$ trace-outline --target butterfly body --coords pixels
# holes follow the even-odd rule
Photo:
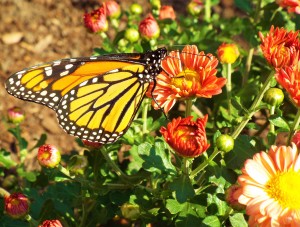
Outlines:
[[[66,132],[79,138],[93,142],[106,143],[110,143],[114,142],[125,133],[133,119],[141,103],[150,83],[162,70],[161,65],[161,61],[166,55],[166,48],[159,48],[159,49],[141,54],[128,53],[126,54],[113,54],[87,58],[82,58],[64,59],[29,68],[16,73],[7,79],[5,86],[9,94],[21,99],[31,101],[48,106],[56,112],[59,123]]]

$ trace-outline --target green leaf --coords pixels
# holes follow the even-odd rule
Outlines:
[[[45,144],[47,139],[47,135],[46,134],[42,134],[37,142],[30,150],[31,151],[34,149],[39,147]]]
[[[178,227],[183,227],[200,226],[202,223],[202,219],[204,216],[205,211],[205,207],[202,206],[198,204],[186,202],[182,204],[181,209],[182,207],[180,214],[179,212],[178,217],[175,222],[175,226]]]
[[[33,172],[25,172],[22,168],[18,168],[17,171],[17,172],[20,177],[24,177],[30,182],[34,182],[36,181],[37,173]]]
[[[229,220],[232,226],[233,227],[247,227],[248,225],[245,219],[243,214],[241,213],[237,213],[233,214],[233,215],[229,217]]]
[[[221,224],[217,216],[210,216],[206,217],[203,221],[203,225],[204,224],[207,226],[213,227],[217,227],[221,226]]]
[[[166,202],[166,207],[170,212],[171,214],[175,214],[179,213],[183,208],[184,206],[185,205],[180,203],[176,200],[172,199],[168,199]]]
[[[154,148],[151,144],[147,143],[144,143],[138,146],[138,152],[140,156],[144,161],[143,166],[144,169],[150,172],[155,172],[159,174],[164,173],[175,175],[176,173],[175,167],[173,165],[170,158],[170,154],[168,153],[166,144],[162,141],[161,140],[157,140],[154,145]]]
[[[245,160],[252,157],[257,151],[253,144],[254,142],[251,137],[250,137],[246,135],[240,135],[235,141],[235,145],[233,150],[225,154],[224,158],[226,163],[227,167],[233,169],[240,169],[243,165]]]
[[[177,178],[174,179],[172,183],[170,183],[170,189],[174,191],[175,191],[176,199],[177,199],[179,203],[183,203],[187,201],[188,199],[192,198],[195,194],[195,192],[190,180],[188,176],[184,175],[182,175]]]
[[[133,145],[130,150],[129,152],[133,160],[133,161],[130,162],[128,166],[129,173],[132,174],[137,172],[142,168],[144,161],[139,155],[138,152],[138,146],[134,145]]]
[[[269,121],[275,126],[280,128],[285,129],[288,131],[290,130],[290,127],[288,123],[281,117],[276,115],[272,115],[271,117],[270,115]]]
[[[7,150],[1,149],[0,152],[0,166],[6,168],[6,169],[10,169],[10,168],[15,166],[18,164],[13,160],[11,159],[11,155],[10,154],[12,153],[5,151]]]

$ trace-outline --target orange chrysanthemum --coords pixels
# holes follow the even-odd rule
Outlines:
[[[249,226],[300,226],[300,195],[299,191],[300,187],[300,157],[297,151],[296,145],[292,143],[292,147],[280,146],[272,146],[268,153],[263,152],[255,154],[253,158],[246,161],[241,176],[239,176],[238,181],[241,186],[240,194],[238,199],[239,203],[246,205],[246,212],[249,216]]]
[[[300,52],[296,52],[298,53],[292,56],[293,62],[294,63],[290,66],[286,66],[276,70],[276,72],[275,77],[277,81],[282,87],[286,89],[289,94],[291,98],[298,107],[300,107],[300,92],[299,94],[300,86],[300,63],[299,58]]]
[[[161,127],[160,131],[168,144],[172,147],[177,154],[184,157],[196,157],[200,155],[208,149],[210,145],[207,142],[205,127],[207,120],[208,116],[206,115],[203,119],[199,118],[194,122],[192,120],[192,116],[185,118],[181,118],[173,119],[172,122],[168,123],[167,127]]]
[[[222,91],[222,87],[226,84],[226,79],[216,77],[218,61],[213,55],[209,54],[205,55],[204,52],[199,52],[196,46],[186,45],[180,54],[178,51],[172,51],[162,62],[163,72],[156,77],[156,85],[154,91],[150,93],[149,92],[153,90],[151,85],[147,95],[156,99],[152,103],[155,109],[163,108],[166,113],[171,109],[176,102],[176,100],[191,99],[189,98],[201,97],[210,98],[214,95],[220,94]]]
[[[283,28],[278,28],[278,27],[274,29],[274,26],[271,26],[270,32],[264,38],[263,34],[259,31],[259,36],[262,42],[260,46],[262,50],[263,54],[266,59],[272,66],[276,68],[280,68],[286,65],[291,65],[293,60],[291,56],[295,54],[300,48],[300,44],[298,39],[298,35],[299,31],[294,32],[292,31],[288,32]]]

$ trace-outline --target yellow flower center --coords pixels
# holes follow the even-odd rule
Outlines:
[[[183,88],[183,83],[185,83],[188,88],[192,88],[193,80],[199,82],[199,75],[196,71],[188,69],[186,69],[182,71],[174,77],[172,79],[172,81],[171,81],[174,86],[181,89]]]
[[[300,185],[300,172],[296,172],[292,170],[291,171],[285,172],[281,172],[277,174],[272,178],[269,181],[266,186],[268,187],[267,192],[269,196],[277,201],[283,208],[296,209],[300,209],[300,195],[299,191]]]

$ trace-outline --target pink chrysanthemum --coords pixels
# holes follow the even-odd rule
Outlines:
[[[272,146],[268,153],[264,152],[258,153],[254,155],[253,159],[248,159],[245,163],[241,176],[239,176],[238,181],[241,186],[240,194],[238,199],[239,203],[246,205],[246,212],[249,217],[249,221],[248,222],[250,226],[300,226],[300,195],[299,191],[300,187],[300,157],[297,151],[296,145],[292,143],[292,147],[282,146]]]
[[[226,82],[226,78],[216,78],[218,61],[212,54],[205,55],[204,51],[199,53],[197,46],[186,45],[180,54],[178,51],[172,51],[162,62],[163,72],[157,76],[155,90],[152,93],[152,85],[148,90],[147,96],[156,99],[152,103],[155,109],[163,108],[166,113],[173,107],[177,100],[191,99],[197,97],[211,98],[214,95],[220,94],[222,92],[222,88]]]

